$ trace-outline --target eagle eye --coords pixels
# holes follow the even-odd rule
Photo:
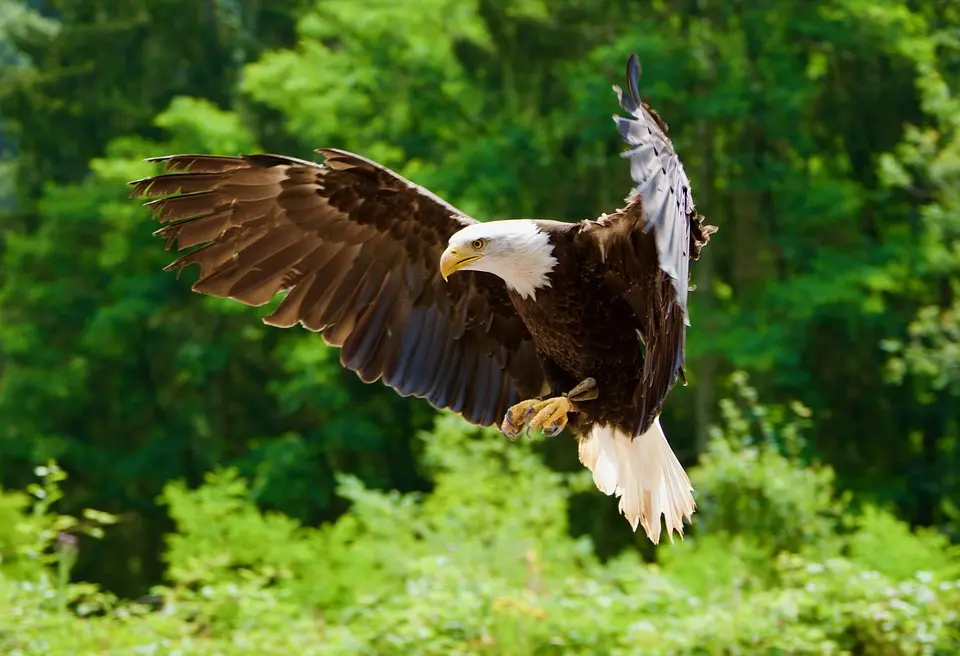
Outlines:
[[[485,245],[485,240],[483,239],[474,239],[471,245],[474,250],[478,250],[482,249]]]

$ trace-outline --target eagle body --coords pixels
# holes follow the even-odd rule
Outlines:
[[[583,379],[593,377],[603,392],[602,399],[584,402],[577,422],[578,428],[585,429],[596,423],[611,424],[632,433],[641,427],[642,407],[635,403],[635,395],[642,389],[643,347],[636,330],[633,310],[623,298],[615,281],[608,281],[607,271],[594,239],[582,230],[582,225],[556,222],[535,222],[549,237],[558,263],[550,276],[550,286],[537,291],[536,296],[523,296],[510,289],[509,294],[515,308],[531,335],[540,364],[552,394],[559,394],[572,388]],[[651,281],[656,267],[655,257],[649,261]]]
[[[263,322],[284,328],[300,324],[340,350],[340,362],[367,383],[379,380],[404,396],[417,396],[483,427],[498,424],[509,438],[525,427],[553,435],[569,424],[578,442],[579,457],[602,492],[620,497],[620,509],[635,531],[640,524],[653,542],[659,541],[663,516],[670,538],[691,517],[695,506],[689,481],[658,423],[662,405],[675,381],[682,378],[690,265],[714,231],[694,209],[689,182],[660,117],[639,99],[639,61],[632,55],[627,64],[627,93],[614,87],[626,116],[613,117],[625,142],[634,187],[621,210],[577,223],[522,219],[478,222],[426,189],[357,154],[331,148],[321,149],[322,164],[278,155],[176,155],[152,159],[164,163],[165,173],[133,182],[132,196],[155,198],[146,204],[163,226],[156,233],[184,253],[167,269],[200,266],[193,290],[259,307],[283,293],[282,301]]]

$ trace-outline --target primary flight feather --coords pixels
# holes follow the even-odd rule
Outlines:
[[[133,182],[133,196],[157,198],[146,204],[164,226],[156,232],[180,250],[192,249],[167,268],[200,265],[195,291],[260,306],[282,291],[287,294],[265,322],[278,328],[302,324],[341,350],[341,363],[369,383],[379,379],[403,395],[415,395],[481,426],[497,425],[511,439],[527,427],[554,436],[569,424],[578,438],[580,458],[601,491],[620,497],[620,509],[635,531],[640,524],[653,542],[659,542],[662,515],[668,532],[682,532],[695,507],[689,480],[666,440],[658,419],[664,400],[683,369],[690,264],[717,228],[704,225],[693,204],[688,180],[662,120],[638,96],[639,64],[634,54],[627,63],[627,91],[614,87],[626,116],[613,117],[630,149],[625,152],[635,185],[622,210],[578,223],[517,219],[480,223],[417,184],[364,157],[336,149],[321,149],[323,164],[275,155],[176,155],[153,159],[164,164],[166,173]]]

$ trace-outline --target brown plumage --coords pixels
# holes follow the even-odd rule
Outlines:
[[[622,210],[577,224],[520,221],[480,224],[422,187],[363,157],[336,149],[322,149],[323,164],[275,155],[220,156],[178,155],[151,160],[165,163],[165,174],[133,182],[132,196],[157,197],[147,204],[164,227],[156,232],[180,250],[192,249],[167,268],[201,267],[194,290],[260,307],[283,290],[286,296],[265,322],[281,328],[301,324],[341,349],[341,362],[367,382],[379,379],[402,394],[423,397],[438,408],[449,408],[475,424],[492,425],[525,402],[527,407],[548,391],[560,396],[586,379],[595,381],[596,396],[562,406],[576,414],[582,461],[593,471],[599,489],[621,496],[621,508],[635,528],[639,521],[656,542],[661,511],[672,529],[692,510],[679,464],[660,465],[662,446],[639,448],[643,437],[654,428],[665,398],[683,369],[689,266],[716,228],[703,226],[692,202],[689,182],[666,134],[666,125],[641,101],[637,91],[640,68],[634,55],[628,62],[628,94],[614,87],[629,118],[615,117],[624,139],[633,147],[626,153],[636,187]],[[533,269],[508,274],[477,263],[485,257],[492,268],[496,248],[509,246],[512,236],[531,240],[526,254]],[[637,442],[635,455],[612,455],[620,438]],[[456,249],[469,251],[471,243],[478,252],[451,265]],[[645,462],[656,464],[656,473],[641,472]],[[491,253],[484,252],[490,227]]]
[[[325,165],[274,155],[231,156],[181,155],[158,158],[170,173],[133,182],[133,196],[162,196],[147,204],[164,227],[156,232],[180,250],[199,246],[166,267],[178,270],[193,263],[201,265],[194,291],[261,306],[286,289],[286,297],[264,323],[279,327],[302,326],[321,333],[327,343],[341,348],[341,362],[367,382],[381,379],[401,394],[423,397],[439,408],[449,408],[481,426],[497,423],[512,403],[540,392],[543,385],[529,334],[510,303],[502,283],[488,276],[470,275],[445,283],[438,274],[438,262],[449,236],[473,220],[424,189],[357,155],[325,148]]]
[[[583,430],[595,423],[612,423],[635,435],[644,433],[661,411],[663,403],[677,378],[683,378],[686,309],[670,276],[660,267],[655,233],[646,229],[641,197],[633,197],[622,210],[596,220],[574,224],[545,221],[535,222],[549,235],[559,262],[551,275],[551,288],[525,299],[510,291],[511,299],[533,335],[544,371],[554,394],[565,392],[587,377],[594,377],[602,393],[598,399],[581,403],[578,425]],[[683,257],[697,259],[714,228],[701,225],[699,218],[691,215],[688,247],[683,249]]]

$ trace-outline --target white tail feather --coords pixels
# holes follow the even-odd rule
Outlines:
[[[648,537],[655,544],[659,543],[661,531],[661,514],[665,519],[668,536],[673,542],[673,530],[683,537],[683,518],[691,521],[695,505],[689,478],[670,447],[657,416],[648,431],[632,440],[629,435],[610,426],[594,426],[587,437],[581,440],[579,446],[580,461],[592,471],[594,481],[599,490],[608,495],[614,494],[620,498],[619,508],[635,532],[639,523],[643,526]]]

